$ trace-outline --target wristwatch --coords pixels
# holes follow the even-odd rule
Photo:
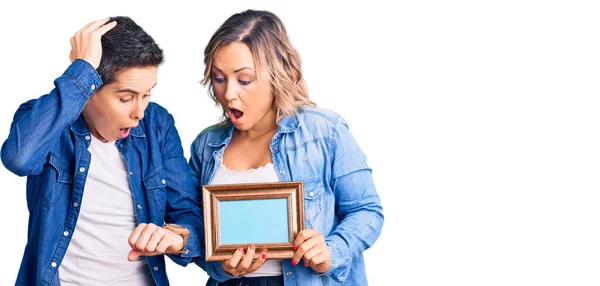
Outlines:
[[[190,232],[188,229],[183,226],[177,224],[171,223],[164,225],[163,228],[171,231],[176,234],[181,235],[183,239],[182,248],[181,250],[173,254],[178,254],[185,253],[188,251],[184,250],[189,236]]]

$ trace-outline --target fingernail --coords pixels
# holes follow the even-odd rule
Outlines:
[[[238,248],[238,251],[242,252],[243,250],[243,248]]]
[[[250,248],[251,250],[255,250],[255,246],[252,244],[251,243]]]
[[[294,245],[293,248],[295,252],[297,250],[297,246]]]
[[[263,252],[261,255],[262,259],[266,259],[267,258],[267,254]]]
[[[304,263],[304,267],[308,267],[308,265],[305,261]]]
[[[292,264],[295,265],[298,263],[296,261],[292,259]]]

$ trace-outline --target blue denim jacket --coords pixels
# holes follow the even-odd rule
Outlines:
[[[382,207],[365,156],[349,131],[346,121],[334,112],[320,108],[304,107],[296,114],[282,119],[270,145],[272,160],[280,181],[304,181],[304,205],[305,227],[315,229],[325,236],[332,258],[331,268],[325,274],[319,274],[301,264],[293,266],[290,259],[284,260],[283,267],[285,285],[367,285],[367,280],[362,252],[373,244],[379,236],[383,223]],[[194,180],[199,193],[202,186],[210,182],[217,167],[221,164],[224,151],[231,139],[234,127],[230,124],[226,126],[212,126],[201,132],[192,145],[190,164]],[[235,278],[223,270],[220,262],[207,263],[203,260],[197,262],[214,280],[221,281]]]
[[[84,60],[75,60],[54,83],[56,87],[48,94],[22,104],[15,114],[8,138],[2,146],[1,159],[7,169],[20,176],[27,176],[27,202],[29,213],[28,239],[16,284],[21,285],[59,285],[58,269],[70,242],[77,220],[91,157],[88,149],[91,135],[80,114],[92,93],[103,84],[95,69]],[[177,264],[184,265],[203,253],[203,225],[198,198],[189,173],[189,167],[183,153],[179,136],[172,117],[165,109],[154,103],[150,103],[138,127],[132,128],[127,138],[118,140],[115,144],[127,164],[138,223],[153,223],[159,226],[170,222],[183,225],[191,231],[186,247],[187,253],[180,255],[169,255]],[[146,257],[156,285],[168,285],[164,256]]]

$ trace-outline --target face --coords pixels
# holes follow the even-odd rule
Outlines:
[[[152,88],[157,84],[157,67],[136,67],[125,69],[116,73],[114,82],[104,86],[101,89],[94,93],[83,110],[84,119],[92,135],[104,142],[115,141],[120,138],[125,138],[129,135],[131,128],[137,127],[140,121],[144,116],[144,112],[149,103]]]
[[[275,111],[272,107],[273,103],[273,97],[270,87],[269,81],[265,78],[259,78],[250,49],[243,43],[235,42],[219,48],[214,56],[212,70],[212,87],[217,99],[228,117],[237,129],[241,131],[246,131],[264,128],[271,128],[275,123]],[[267,73],[262,72],[263,75]]]

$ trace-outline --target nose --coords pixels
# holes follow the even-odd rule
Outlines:
[[[229,102],[233,100],[238,98],[237,90],[233,84],[236,81],[228,81],[227,85],[225,86],[224,95],[225,100]]]
[[[139,100],[134,106],[132,111],[130,115],[130,119],[131,118],[138,121],[143,119],[144,117],[144,113],[145,107],[142,105],[144,104],[143,101]]]

